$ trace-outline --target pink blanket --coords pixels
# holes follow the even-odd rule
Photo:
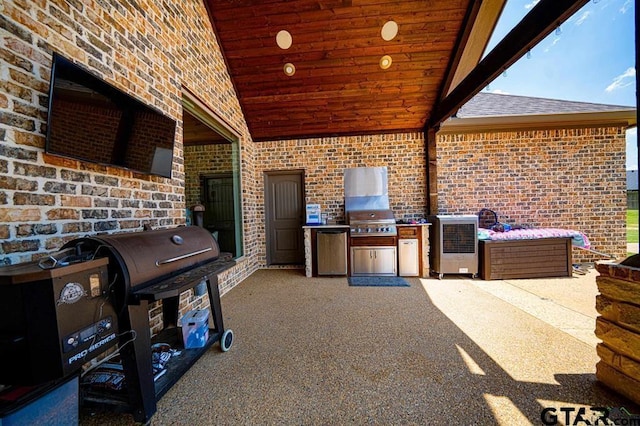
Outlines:
[[[496,232],[488,229],[480,228],[478,230],[478,236],[479,240],[509,240],[532,239],[550,238],[559,237],[568,237],[572,238],[572,244],[580,248],[590,249],[590,243],[588,237],[584,234],[578,231],[565,229],[549,228],[517,229],[504,232]]]

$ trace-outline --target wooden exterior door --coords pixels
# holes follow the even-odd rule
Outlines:
[[[293,171],[286,171],[266,172],[264,177],[265,183],[265,228],[267,252],[267,264],[304,264],[303,232],[302,228],[304,219],[304,191],[303,187],[304,173],[301,169]]]

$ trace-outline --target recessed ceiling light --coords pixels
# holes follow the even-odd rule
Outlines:
[[[380,60],[379,64],[380,68],[384,70],[388,69],[391,66],[392,62],[392,58],[388,55],[384,55]]]
[[[277,33],[276,38],[276,42],[279,47],[284,50],[288,49],[291,47],[292,43],[292,38],[291,34],[287,31],[286,30],[282,30]]]
[[[287,76],[292,76],[294,75],[296,70],[294,65],[291,63],[286,63],[283,68],[284,72]]]
[[[395,38],[398,32],[398,26],[396,22],[391,20],[386,22],[383,26],[381,30],[381,36],[385,41],[389,41]]]

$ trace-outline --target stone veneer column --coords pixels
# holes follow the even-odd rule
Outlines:
[[[308,228],[304,228],[304,242],[305,264],[305,273],[306,277],[312,277],[312,258],[311,235],[311,230]]]
[[[429,230],[430,225],[424,225],[420,227],[422,233],[421,237],[422,249],[422,278],[428,278],[430,275],[430,261],[429,263],[430,243],[429,236],[430,228]]]
[[[597,345],[597,353],[600,359],[596,366],[596,378],[609,387],[637,403],[640,403],[640,269],[617,264],[599,264],[595,266],[599,274],[596,279],[600,294],[596,299],[596,309],[600,315],[596,320],[595,335],[603,341]]]

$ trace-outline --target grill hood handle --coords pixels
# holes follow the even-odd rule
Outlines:
[[[156,266],[159,266],[171,263],[190,257],[205,253],[212,250],[212,249],[213,248],[209,247],[204,249],[189,253],[179,256],[163,260],[157,260],[156,262]]]

